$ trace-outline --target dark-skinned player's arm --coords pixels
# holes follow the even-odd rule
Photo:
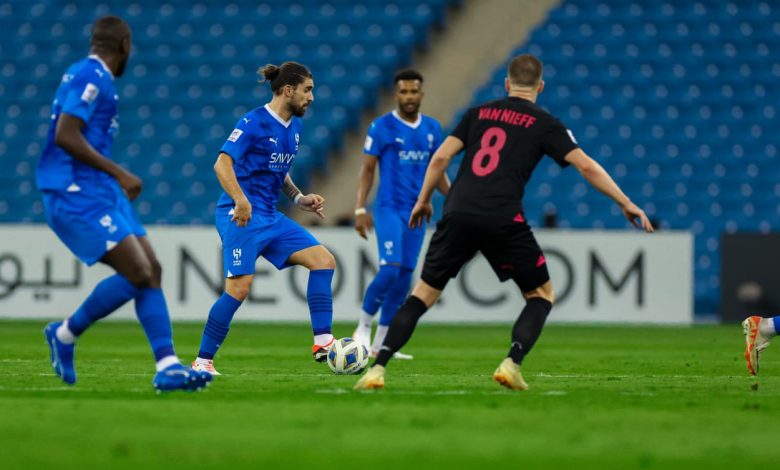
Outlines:
[[[586,154],[579,147],[570,152],[565,156],[565,160],[577,169],[582,176],[587,180],[589,184],[616,202],[621,208],[626,219],[630,221],[635,227],[644,229],[647,233],[652,233],[654,230],[644,211],[633,203],[601,165]]]
[[[101,154],[84,138],[82,132],[85,122],[79,118],[63,112],[59,117],[55,130],[55,144],[60,147],[71,156],[83,163],[106,173],[115,178],[130,200],[134,200],[140,193],[142,188],[142,181],[135,175]]]
[[[320,195],[312,193],[304,195],[301,190],[297,187],[288,173],[281,189],[288,197],[292,201],[302,210],[308,212],[313,212],[322,219],[324,219],[324,203],[325,199]]]
[[[373,186],[378,158],[372,155],[363,154],[361,168],[359,172],[357,198],[355,212],[355,229],[362,238],[367,239],[368,234],[373,227],[373,219],[372,214],[368,213],[365,208],[367,203],[368,194]]]
[[[221,151],[214,166],[214,170],[217,176],[219,182],[224,191],[231,197],[235,204],[234,211],[231,222],[235,221],[239,227],[246,226],[252,216],[252,207],[245,194],[239,184],[233,167],[234,161],[230,155]]]
[[[432,194],[434,190],[444,177],[446,177],[445,172],[453,157],[463,149],[464,144],[460,139],[453,136],[448,136],[434,154],[426,171],[425,178],[416,203],[412,211],[409,222],[409,227],[414,228],[422,226],[423,222],[429,222],[433,211],[431,200]]]

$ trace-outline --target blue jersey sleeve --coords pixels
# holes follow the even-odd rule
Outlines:
[[[245,117],[240,119],[226,141],[223,145],[220,151],[229,155],[236,161],[240,160],[247,152],[254,139],[251,124],[256,125],[251,118]]]
[[[443,142],[443,137],[441,125],[440,126],[439,122],[434,120],[434,143],[433,150],[434,152],[440,147]]]
[[[375,120],[370,126],[366,137],[363,150],[365,154],[371,155],[377,157],[381,154],[383,137],[382,129]]]
[[[78,118],[86,123],[90,120],[100,100],[102,94],[106,94],[104,83],[100,76],[93,69],[84,69],[83,71],[75,75],[71,80],[62,105],[62,112]]]

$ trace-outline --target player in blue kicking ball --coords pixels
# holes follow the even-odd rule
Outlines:
[[[353,334],[354,339],[369,348],[373,357],[378,353],[393,318],[409,292],[411,282],[425,235],[425,226],[410,228],[407,223],[422,185],[431,156],[442,142],[441,126],[436,120],[419,112],[423,96],[423,77],[419,72],[407,69],[396,73],[394,80],[397,105],[396,109],[379,117],[371,124],[365,141],[355,214],[355,228],[360,236],[367,240],[371,228],[375,226],[379,257],[379,270],[365,292],[359,323]],[[377,165],[380,170],[380,179],[373,215],[366,210],[367,198],[373,184]],[[449,190],[449,181],[445,175],[437,187],[445,196]],[[381,306],[381,311],[376,332],[371,343],[372,323]],[[411,355],[404,354],[399,351],[393,356],[399,359],[412,359]]]
[[[43,332],[51,353],[51,362],[55,372],[65,383],[75,384],[74,352],[76,339],[92,324],[116,310],[131,299],[135,300],[136,313],[154,352],[157,371],[152,384],[158,391],[202,389],[212,379],[211,375],[182,366],[174,350],[170,320],[161,285],[161,269],[144,230],[130,203],[141,192],[141,179],[110,160],[111,148],[118,125],[117,107],[118,97],[114,82],[124,72],[131,49],[131,30],[125,21],[115,15],[98,19],[92,29],[90,55],[67,68],[58,89],[52,107],[52,120],[45,148],[37,169],[37,183],[42,192],[47,223],[67,247],[81,260],[89,265],[101,262],[113,268],[117,273],[100,282],[73,315],[63,321],[48,324]]]
[[[313,100],[313,78],[306,66],[293,62],[286,62],[280,66],[268,65],[260,70],[263,80],[269,82],[273,93],[272,102],[251,111],[239,120],[221,150],[214,168],[224,192],[217,203],[216,224],[222,242],[226,290],[211,308],[204,331],[198,356],[192,364],[193,368],[220,375],[214,367],[213,358],[226,337],[234,314],[249,294],[254,276],[256,259],[261,255],[279,270],[295,265],[305,266],[310,271],[307,289],[307,297],[314,339],[312,354],[316,361],[323,363],[333,342],[332,327],[333,306],[331,284],[335,267],[335,258],[308,231],[276,209],[279,192],[283,191],[301,210],[313,212],[323,218],[324,198],[316,194],[304,194],[296,187],[288,173],[299,147],[302,125],[301,118]]]
[[[769,344],[772,338],[780,333],[780,316],[776,316],[771,318],[763,318],[759,316],[750,316],[742,322],[746,343],[746,349],[744,354],[749,372],[753,375],[758,375],[760,354]]]

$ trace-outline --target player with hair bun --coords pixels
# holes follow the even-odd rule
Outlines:
[[[336,265],[334,256],[303,227],[277,210],[276,205],[280,190],[301,210],[313,212],[323,219],[324,198],[317,194],[303,194],[296,186],[288,173],[299,148],[302,126],[301,118],[312,102],[314,84],[312,74],[304,65],[294,62],[286,62],[279,66],[270,64],[258,69],[262,82],[269,82],[273,95],[270,102],[249,112],[239,120],[220,151],[214,169],[224,191],[217,203],[216,214],[216,227],[222,241],[224,272],[226,279],[225,290],[210,310],[203,334],[199,353],[192,365],[194,369],[220,375],[213,366],[213,358],[227,335],[234,313],[249,294],[254,276],[256,259],[261,255],[280,270],[296,264],[310,269],[307,296],[314,337],[312,355],[317,362],[324,362],[333,340],[332,329],[332,298],[331,283]]]

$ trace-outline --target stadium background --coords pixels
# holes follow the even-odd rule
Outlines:
[[[236,120],[248,110],[269,100],[269,87],[256,85],[255,69],[262,64],[292,59],[310,65],[316,78],[315,103],[307,114],[301,149],[292,171],[298,185],[325,194],[329,201],[330,224],[346,222],[351,211],[362,136],[369,120],[393,106],[389,96],[393,72],[410,64],[425,72],[427,94],[423,109],[450,127],[469,104],[502,96],[506,61],[513,53],[530,52],[544,60],[547,88],[539,102],[567,123],[583,148],[598,160],[663,229],[684,230],[694,233],[695,313],[705,316],[719,312],[721,234],[742,231],[768,233],[779,226],[776,109],[780,64],[771,52],[780,46],[780,7],[777,2],[612,0],[552,2],[495,2],[488,8],[464,0],[322,1],[88,1],[8,1],[0,4],[0,133],[0,223],[43,223],[41,198],[34,185],[34,168],[45,140],[51,99],[64,67],[86,54],[90,23],[98,16],[112,12],[127,18],[134,30],[134,50],[126,76],[119,81],[121,130],[112,155],[144,179],[145,189],[136,206],[146,224],[210,224],[218,188],[211,169],[216,151]],[[541,227],[546,213],[556,213],[559,227],[578,229],[626,229],[615,205],[588,187],[574,171],[562,171],[545,161],[527,189],[525,200],[530,222]]]

